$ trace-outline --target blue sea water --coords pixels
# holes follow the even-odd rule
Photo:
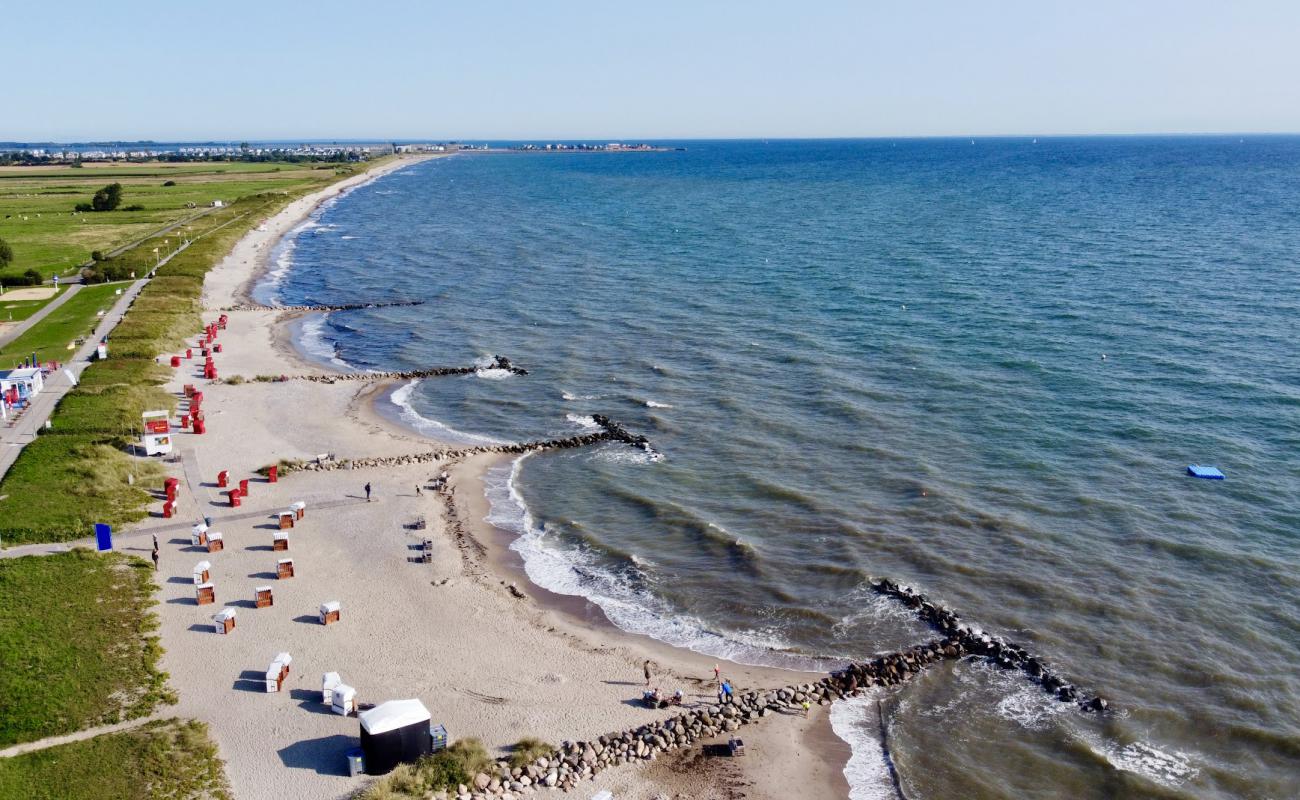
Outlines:
[[[1113,138],[684,142],[685,151],[617,154],[469,154],[419,164],[364,186],[322,209],[283,244],[260,297],[291,303],[422,298],[427,305],[334,313],[306,324],[302,347],[332,364],[391,370],[465,364],[498,352],[529,368],[526,378],[491,374],[411,383],[394,392],[392,412],[434,438],[453,441],[518,440],[579,432],[602,412],[651,437],[661,460],[619,445],[533,455],[498,468],[488,480],[493,521],[512,534],[530,579],[554,591],[590,598],[620,628],[749,663],[822,668],[930,638],[929,632],[866,588],[869,575],[912,583],[984,629],[1026,644],[1081,688],[1107,696],[1118,710],[1099,719],[1055,702],[1020,676],[964,662],[935,670],[883,699],[901,780],[910,798],[1296,797],[1300,764],[1300,347],[1300,137]],[[855,797],[892,796],[880,764],[874,704],[838,705],[834,726],[856,749],[849,771]],[[1188,463],[1218,464],[1229,479],[1210,483],[1185,476]]]

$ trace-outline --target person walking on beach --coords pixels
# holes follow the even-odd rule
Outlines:
[[[372,488],[371,483],[367,482],[364,487],[367,502],[371,502],[371,496]]]
[[[159,549],[159,545],[158,538],[156,533],[152,534],[153,549],[156,553]]]
[[[417,497],[422,497],[422,491],[420,485],[417,483],[415,486],[415,492]]]
[[[160,556],[159,551],[156,544],[151,555],[155,570],[155,571],[159,571],[159,562]]]
[[[650,660],[644,660],[643,669],[644,675],[646,683],[645,682],[646,688],[650,686],[652,674],[651,673]]]
[[[715,684],[720,686],[721,682],[720,673],[720,669],[719,665],[715,663],[713,670],[715,677]]]

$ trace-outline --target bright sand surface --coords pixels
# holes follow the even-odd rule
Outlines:
[[[502,533],[484,522],[483,473],[497,456],[476,456],[452,466],[451,494],[417,490],[442,468],[428,463],[394,469],[294,473],[271,485],[254,470],[284,458],[310,459],[323,452],[357,458],[436,450],[438,445],[397,428],[370,410],[378,387],[352,382],[329,384],[299,381],[232,385],[202,381],[197,353],[166,388],[179,394],[187,382],[203,389],[207,434],[175,436],[179,460],[165,466],[183,480],[177,519],[142,522],[138,529],[159,531],[163,663],[180,698],[174,713],[208,722],[238,800],[345,797],[365,783],[346,774],[344,751],[357,744],[359,722],[330,713],[320,702],[321,673],[337,671],[362,703],[418,697],[454,738],[478,736],[495,756],[525,735],[550,741],[589,740],[674,713],[641,708],[642,662],[651,658],[657,687],[685,691],[688,705],[710,702],[714,660],[616,630],[585,602],[556,598],[526,583]],[[619,798],[843,798],[847,747],[832,735],[823,706],[804,718],[778,715],[741,729],[748,753],[742,759],[703,759],[698,746],[673,753],[649,765],[613,767],[574,793],[583,798],[607,787]],[[215,362],[220,376],[319,372],[288,350],[282,325],[291,315],[270,311],[232,311]],[[241,240],[205,281],[205,320],[244,298],[274,242],[320,203],[363,175],[298,201]],[[820,676],[721,663],[739,689],[780,687]],[[276,512],[301,499],[307,514],[291,531],[288,553],[272,550]],[[190,545],[189,526],[205,514],[225,537],[225,550],[211,554]],[[282,693],[265,693],[264,674],[275,655],[287,651],[294,659]],[[200,606],[194,601],[193,566],[210,560],[217,604]],[[233,484],[250,477],[250,495],[234,510],[214,483],[220,470],[228,470]],[[237,626],[230,636],[217,635],[210,625],[212,615],[226,606],[237,609]],[[341,622],[325,627],[317,621],[318,606],[333,599],[341,603]],[[275,606],[256,609],[254,588],[270,585]],[[424,538],[433,540],[433,564],[413,560]],[[276,580],[276,561],[292,557],[295,577]],[[429,526],[420,532],[405,527],[423,516]],[[374,502],[365,502],[363,485],[374,486]],[[379,169],[386,172],[410,164],[409,159]],[[524,599],[508,591],[517,582]]]
[[[17,289],[10,289],[6,291],[0,296],[0,300],[7,301],[24,301],[46,299],[52,297],[58,293],[59,289],[52,287],[40,287]]]

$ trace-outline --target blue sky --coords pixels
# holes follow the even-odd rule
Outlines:
[[[1191,132],[1300,132],[1300,0],[1108,0],[972,2],[968,0],[748,2],[414,2],[142,2],[95,3],[74,1],[7,8],[0,85],[0,140],[384,137],[421,138],[631,138],[869,136]]]

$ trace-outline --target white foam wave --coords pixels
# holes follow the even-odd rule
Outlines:
[[[606,463],[641,465],[646,465],[660,462],[665,460],[665,456],[657,451],[634,448],[619,443],[601,448],[594,453],[593,458]]]
[[[656,593],[600,566],[592,553],[557,543],[554,530],[538,524],[519,491],[518,482],[524,463],[533,454],[525,454],[509,464],[491,468],[484,481],[490,509],[485,521],[517,535],[509,546],[522,557],[526,574],[532,582],[555,593],[585,598],[599,606],[613,624],[624,631],[645,635],[674,646],[739,663],[815,671],[829,668],[825,661],[785,652],[791,647],[777,629],[721,632],[709,629],[701,619],[675,612]],[[639,563],[644,571],[651,565],[647,560]]]
[[[603,396],[596,394],[578,395],[566,391],[562,391],[561,398],[566,401],[591,400],[599,399]]]
[[[474,363],[476,369],[474,374],[479,378],[487,380],[504,380],[512,376],[512,373],[508,370],[493,367],[496,362],[496,357],[491,355],[484,355],[477,358]]]
[[[653,400],[646,400],[645,405],[650,408],[671,409],[675,407],[669,404],[657,402]]]
[[[329,313],[307,317],[302,324],[298,341],[300,349],[309,356],[317,360],[345,370],[351,370],[352,366],[338,356],[337,347],[337,342],[326,336],[325,332]]]
[[[1190,755],[1180,752],[1168,753],[1144,741],[1133,742],[1122,746],[1115,742],[1103,742],[1090,734],[1085,736],[1089,746],[1116,769],[1136,774],[1167,788],[1173,788],[1195,775],[1197,770]]]
[[[350,240],[357,239],[358,237],[354,235],[344,235],[340,237],[340,238],[344,240]]]
[[[421,434],[440,441],[457,444],[504,444],[502,440],[479,434],[469,433],[457,430],[437,420],[425,417],[415,410],[411,400],[419,380],[413,380],[391,392],[389,401],[399,408],[399,417],[401,421]]]
[[[586,415],[579,415],[570,413],[565,415],[568,421],[577,425],[585,430],[595,431],[600,429],[601,427],[592,416]]]
[[[883,690],[877,688],[865,692],[857,697],[836,701],[831,705],[829,716],[833,732],[850,746],[851,755],[842,772],[850,787],[849,800],[892,800],[896,795],[880,737],[876,703]]]

